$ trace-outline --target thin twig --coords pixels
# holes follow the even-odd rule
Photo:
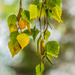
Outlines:
[[[17,16],[17,21],[19,22],[21,15],[22,10],[23,12],[22,5],[22,0],[20,0],[20,5],[19,12]]]
[[[22,0],[20,0],[20,8],[22,8]]]
[[[53,63],[46,55],[47,60],[53,65]]]
[[[42,59],[41,57],[40,66],[40,72],[42,68],[41,67],[41,61],[42,63],[45,57],[44,55]]]

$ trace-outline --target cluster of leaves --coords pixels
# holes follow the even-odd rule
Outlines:
[[[43,62],[45,57],[51,64],[53,64],[51,60],[52,56],[57,57],[58,57],[59,49],[60,46],[59,46],[58,42],[54,41],[48,41],[48,37],[49,38],[51,34],[49,30],[48,32],[48,27],[50,19],[51,21],[51,17],[52,17],[60,23],[60,22],[64,22],[61,19],[61,15],[62,13],[61,8],[60,4],[61,6],[61,0],[43,0],[41,3],[40,0],[35,0],[33,4],[30,4],[29,9],[29,11],[21,9],[23,8],[21,6],[19,12],[18,16],[17,16],[14,14],[9,16],[7,20],[9,29],[10,31],[10,42],[8,44],[9,49],[12,55],[13,58],[19,51],[24,49],[24,47],[26,47],[28,45],[29,41],[29,36],[32,36],[34,40],[35,40],[39,32],[40,32],[40,35],[37,41],[37,54],[38,56],[41,52],[41,60],[40,64],[36,66],[36,75],[42,75],[42,73],[44,70],[44,66]],[[34,26],[33,30],[32,28],[31,30],[30,25],[31,23],[33,26],[34,18],[36,21],[38,17],[39,18],[40,24],[40,30],[39,30]],[[44,15],[44,27],[45,28],[41,29],[41,19]],[[42,31],[43,29],[43,33]]]

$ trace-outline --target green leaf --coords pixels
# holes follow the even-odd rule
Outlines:
[[[42,75],[42,73],[44,70],[44,64],[42,63],[40,64],[38,64],[35,69],[36,69],[36,75]]]
[[[23,10],[21,14],[22,16],[25,20],[33,25],[33,23],[34,19],[31,19],[30,21],[30,12],[26,10],[24,10],[24,12]]]
[[[52,56],[57,57],[58,57],[59,50],[60,46],[59,46],[58,42],[54,41],[50,41],[46,43],[45,48],[45,53]]]
[[[53,2],[59,6],[61,5],[61,1],[63,0],[52,0]]]
[[[61,0],[46,0],[46,4],[49,6],[54,7],[57,5],[60,6],[61,4]]]
[[[48,41],[49,36],[50,38],[51,33],[47,30],[43,32],[45,33],[43,34],[46,41]]]
[[[35,0],[33,4],[38,5],[39,4],[39,0]]]
[[[27,29],[22,32],[28,35],[28,36],[32,36],[34,40],[34,42],[37,36],[40,31],[37,29],[35,29],[35,26],[32,30],[31,28],[31,34],[28,29]]]
[[[47,15],[49,19],[50,21],[51,19],[52,14],[50,12],[48,8],[48,12]]]
[[[37,18],[38,14],[38,12],[37,5],[31,4],[29,7],[30,15],[30,19],[32,19]]]
[[[42,3],[40,3],[38,7],[38,17],[42,18],[45,14],[45,7],[42,6]]]
[[[61,7],[57,6],[53,8],[52,9],[52,17],[60,23],[61,22],[63,23],[62,19],[61,21],[61,17],[62,12]]]
[[[12,14],[14,15],[10,15],[7,19],[7,21],[9,28],[13,27],[17,22],[17,18],[16,15]]]
[[[32,32],[32,28],[31,30],[31,34],[28,29],[27,29],[22,32],[28,35],[28,36],[32,36],[33,35]]]
[[[57,5],[51,0],[46,0],[46,2],[47,6],[51,7],[55,7]]]
[[[11,42],[12,46],[13,46],[18,42],[17,39],[16,39],[19,34],[19,32],[15,31],[13,32],[11,32],[10,37],[9,35]]]
[[[34,29],[30,30],[32,31],[34,42],[39,32],[39,30],[37,28],[36,30],[34,26]]]

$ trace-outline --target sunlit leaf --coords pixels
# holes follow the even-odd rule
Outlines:
[[[22,19],[18,22],[19,27],[22,29],[27,28],[25,27],[29,24],[26,20]]]
[[[32,19],[37,18],[38,14],[38,12],[37,5],[31,4],[29,7],[30,15],[30,19]]]
[[[18,55],[18,53],[21,49],[19,44],[17,43],[13,46],[12,47],[11,40],[8,44],[9,49],[12,55],[13,58],[17,53]]]
[[[21,14],[22,16],[25,20],[33,25],[33,23],[34,19],[31,19],[30,21],[30,12],[26,10],[24,10],[24,12],[23,10]]]
[[[42,75],[42,73],[44,70],[44,64],[42,63],[40,64],[38,64],[35,69],[36,69],[36,75]]]
[[[22,49],[26,46],[27,46],[29,42],[29,38],[27,34],[22,33],[23,34],[19,34],[17,37],[17,39],[22,48]]]
[[[10,37],[11,42],[12,46],[16,44],[18,41],[17,42],[17,37],[19,34],[19,32],[15,31],[11,33],[9,37]]]
[[[60,46],[59,46],[58,42],[54,41],[50,41],[46,43],[45,48],[45,53],[52,56],[57,57],[58,57],[59,50]]]
[[[12,14],[14,15],[10,15],[7,19],[7,21],[9,28],[13,27],[17,22],[17,18],[16,15]]]
[[[61,7],[55,6],[57,7],[52,8],[52,17],[60,23],[60,22],[64,22],[61,20],[61,16],[62,12]]]
[[[14,27],[9,28],[10,32],[10,33],[16,31],[18,31],[18,29],[17,25],[12,26]]]
[[[59,6],[61,5],[61,1],[63,0],[52,0],[53,2]]]

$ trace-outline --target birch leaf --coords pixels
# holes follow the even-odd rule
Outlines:
[[[17,22],[17,18],[16,15],[12,14],[14,15],[10,15],[7,20],[7,21],[9,28],[13,27]]]
[[[11,40],[8,44],[9,49],[12,55],[13,58],[17,53],[18,55],[18,53],[21,49],[18,43],[17,43],[13,46],[12,47]]]
[[[9,37],[10,37],[11,43],[13,47],[16,43],[18,43],[17,39],[16,38],[19,34],[19,32],[15,31],[11,33]]]
[[[18,29],[17,25],[12,26],[14,27],[9,28],[10,32],[10,33],[16,31],[18,31]]]
[[[29,38],[27,34],[22,33],[23,34],[19,34],[17,37],[17,39],[22,48],[22,49],[26,46],[27,46],[29,42]]]
[[[42,62],[41,65],[39,63],[36,67],[36,75],[42,75],[42,71],[43,72],[45,68],[44,69],[44,64]]]
[[[54,41],[50,41],[46,43],[45,48],[45,53],[48,55],[55,56],[53,57],[58,57],[59,50],[60,46],[59,46],[58,42]]]
[[[28,23],[26,20],[22,19],[18,22],[19,27],[22,29],[27,28],[25,27],[29,24]]]
[[[29,7],[30,15],[30,19],[32,19],[37,18],[38,14],[38,12],[37,5],[31,4]]]

